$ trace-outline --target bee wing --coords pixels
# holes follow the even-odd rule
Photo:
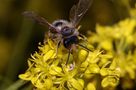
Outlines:
[[[91,5],[93,0],[79,0],[79,1],[75,6],[74,4],[72,8],[71,8],[69,17],[70,21],[74,26],[75,28],[77,26],[81,19],[84,15]]]
[[[47,25],[48,26],[50,30],[54,30],[54,32],[57,32],[57,29],[45,19],[32,11],[27,11],[23,12],[23,14],[24,16],[29,18],[33,20],[41,25]]]

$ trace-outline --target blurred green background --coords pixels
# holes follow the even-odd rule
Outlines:
[[[18,79],[18,75],[19,73],[23,73],[28,67],[27,66],[27,58],[30,58],[30,55],[39,49],[37,47],[39,42],[43,42],[45,35],[45,34],[48,30],[48,28],[37,24],[30,20],[26,18],[25,19],[21,12],[28,11],[34,11],[44,17],[50,22],[52,22],[57,19],[68,19],[69,15],[69,11],[73,4],[77,2],[79,0],[0,0],[0,81],[1,85],[0,87],[4,87],[11,84]],[[95,31],[95,27],[96,23],[98,23],[102,25],[112,25],[117,22],[130,16],[129,10],[130,8],[134,8],[135,4],[135,0],[94,0],[94,1],[88,12],[86,13],[81,22],[82,27],[80,31],[81,33],[86,34],[87,30],[92,32]]]

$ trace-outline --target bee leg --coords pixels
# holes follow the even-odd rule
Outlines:
[[[84,35],[80,34],[79,33],[79,37],[80,37],[85,41],[87,41],[87,39]]]
[[[61,40],[57,43],[56,52],[56,56],[57,56],[59,45],[60,47],[61,41]]]
[[[66,64],[67,65],[70,57],[71,49],[67,49],[70,51],[68,51],[68,55],[67,59]]]
[[[81,44],[78,43],[79,46],[91,52],[93,51],[91,50],[90,49],[86,47]]]

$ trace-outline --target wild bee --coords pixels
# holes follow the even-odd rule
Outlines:
[[[47,21],[47,20],[35,13],[31,11],[26,11],[22,14],[25,16],[32,19],[42,25],[47,25],[49,27],[49,31],[48,34],[49,38],[50,38],[56,42],[57,42],[57,48],[61,45],[59,44],[63,44],[65,48],[69,50],[67,62],[66,63],[68,62],[69,58],[71,52],[75,47],[80,46],[90,51],[89,49],[79,43],[79,37],[84,39],[84,36],[81,34],[79,32],[77,27],[78,27],[80,21],[91,5],[93,0],[79,0],[77,4],[73,5],[73,6],[70,11],[69,17],[69,21],[67,20],[62,20],[64,19],[59,20],[55,20],[52,24]]]

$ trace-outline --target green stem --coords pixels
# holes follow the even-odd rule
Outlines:
[[[7,88],[4,90],[18,90],[18,88],[19,88],[28,82],[29,81],[19,80],[17,81],[11,85]]]

